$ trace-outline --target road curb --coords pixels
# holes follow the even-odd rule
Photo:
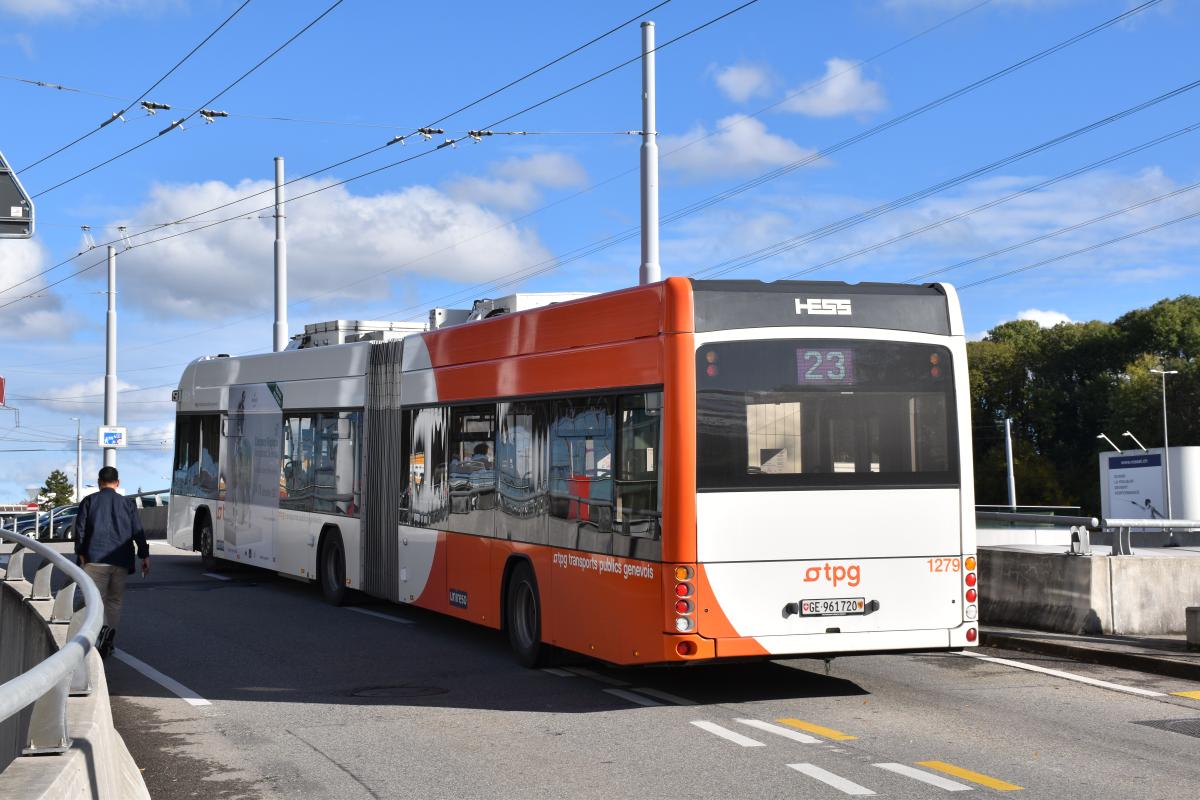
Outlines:
[[[1061,657],[1084,662],[1104,665],[1195,681],[1200,681],[1200,663],[1189,663],[1169,658],[1090,647],[1055,641],[981,631],[980,644],[986,646]]]

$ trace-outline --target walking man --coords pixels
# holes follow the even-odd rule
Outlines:
[[[123,594],[127,575],[134,573],[136,541],[136,558],[141,559],[141,572],[144,577],[149,572],[149,549],[135,504],[115,491],[120,484],[117,468],[105,466],[98,473],[99,491],[84,498],[80,503],[75,524],[76,536],[76,552],[80,564],[97,585],[104,603],[104,625],[97,640],[97,648],[103,658],[111,654],[120,618]]]

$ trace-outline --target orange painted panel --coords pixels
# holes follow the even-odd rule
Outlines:
[[[694,562],[696,558],[696,392],[694,335],[690,334],[672,334],[664,337],[665,377],[664,385],[663,476],[663,561]]]
[[[657,336],[663,329],[663,284],[655,284],[606,294],[445,328],[423,335],[434,368],[466,364],[530,354],[551,352]]]
[[[473,399],[573,392],[629,386],[658,384],[663,381],[661,345],[657,338],[646,338],[618,345],[591,347],[565,352],[526,356],[483,363],[435,369],[438,397],[443,402],[459,402]]]
[[[448,608],[447,613],[463,619],[497,627],[498,594],[492,591],[491,566],[491,551],[492,539],[475,535],[448,533],[446,537],[447,547],[446,582]]]

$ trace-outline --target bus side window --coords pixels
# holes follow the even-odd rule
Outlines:
[[[619,400],[619,467],[616,477],[616,492],[615,527],[618,537],[615,541],[616,554],[638,558],[657,559],[661,557],[660,528],[660,475],[662,400],[662,392],[649,392],[622,396]]]
[[[451,413],[448,475],[449,487],[449,514],[447,526],[452,531],[490,536],[495,536],[493,513],[495,506],[495,405],[452,408]]]
[[[614,397],[593,397],[553,400],[550,427],[550,513],[551,543],[593,552],[611,554],[613,550],[613,463],[615,446]]]
[[[410,425],[407,429],[409,438],[408,503],[409,524],[421,527],[431,527],[446,518],[447,494],[446,433],[449,410],[445,407],[429,407],[415,410],[410,417]]]

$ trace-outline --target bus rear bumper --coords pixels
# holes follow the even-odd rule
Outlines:
[[[901,651],[934,651],[967,648],[977,646],[978,624],[966,623],[957,628],[947,629],[855,632],[728,638],[716,639],[716,655],[718,659],[734,657],[763,656],[782,657],[847,653]],[[968,630],[975,630],[974,641],[968,641]]]

